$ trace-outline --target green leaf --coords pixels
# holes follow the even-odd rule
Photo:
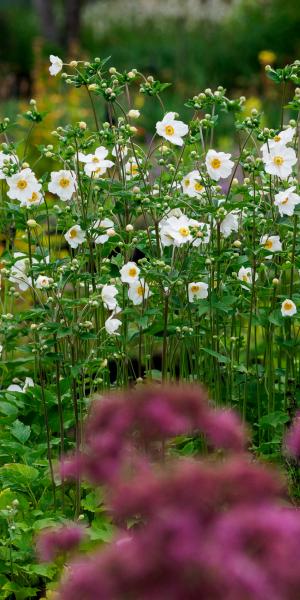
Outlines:
[[[17,419],[13,424],[11,428],[10,429],[11,434],[20,442],[24,444],[29,438],[30,436],[31,431],[30,426],[24,424],[20,421]]]
[[[280,411],[276,411],[272,413],[270,413],[260,418],[258,422],[258,425],[262,427],[266,426],[270,426],[274,428],[276,428],[288,422],[289,420],[289,415],[284,412]]]
[[[208,348],[203,348],[203,347],[199,349],[214,357],[220,362],[223,363],[230,363],[230,358],[229,358],[226,356],[219,353]]]
[[[5,485],[18,484],[27,487],[29,483],[29,485],[39,477],[39,471],[33,467],[20,463],[10,463],[12,464],[7,464],[0,468],[0,477]]]

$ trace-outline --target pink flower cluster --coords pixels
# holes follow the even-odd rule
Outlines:
[[[193,387],[156,387],[134,392],[124,397],[117,396],[96,402],[87,421],[84,453],[68,464],[73,475],[86,475],[96,483],[106,482],[111,513],[119,527],[120,532],[110,545],[72,561],[58,591],[60,600],[217,600],[298,600],[300,585],[300,513],[288,505],[282,480],[273,470],[258,464],[243,450],[247,442],[242,425],[233,413],[211,408],[202,391]],[[229,455],[211,453],[204,459],[169,459],[159,464],[153,461],[156,452],[148,452],[148,446],[175,435],[205,433],[209,446],[230,449]],[[54,555],[51,541],[50,552],[46,543],[46,554],[50,557]]]
[[[205,393],[201,388],[193,386],[173,386],[163,388],[155,386],[132,391],[128,394],[111,396],[95,402],[86,426],[85,439],[85,452],[64,461],[61,469],[65,478],[77,478],[80,474],[96,484],[109,483],[118,478],[124,467],[140,461],[142,447],[149,452],[153,447],[153,443],[184,434],[204,434],[210,447],[237,452],[243,451],[247,442],[245,431],[235,413],[228,410],[216,410],[209,404]]]

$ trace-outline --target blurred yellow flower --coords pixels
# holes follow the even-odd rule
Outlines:
[[[258,57],[259,61],[262,65],[266,65],[268,64],[272,65],[276,60],[277,56],[276,55],[273,51],[269,50],[263,50],[259,52]]]
[[[259,112],[261,111],[262,107],[262,103],[260,99],[258,97],[254,96],[250,96],[245,102],[243,106],[244,106],[244,115],[246,116],[250,116],[253,109],[255,109]]]

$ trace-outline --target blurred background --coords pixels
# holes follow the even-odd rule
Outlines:
[[[1,115],[12,117],[27,106],[28,98],[38,98],[39,108],[52,115],[47,120],[47,129],[61,121],[85,117],[86,102],[76,90],[69,90],[59,77],[51,79],[48,72],[48,57],[50,53],[57,54],[65,61],[69,59],[112,56],[110,65],[122,69],[137,68],[162,80],[172,82],[165,102],[168,109],[176,109],[184,116],[183,101],[205,88],[224,84],[230,95],[247,95],[247,110],[264,108],[267,125],[274,123],[279,102],[276,87],[265,77],[264,68],[266,64],[281,66],[300,57],[300,0],[0,0],[0,70],[1,74],[0,101]],[[135,100],[136,107],[145,109],[145,128],[160,116],[160,107],[148,107],[145,99],[137,94]]]

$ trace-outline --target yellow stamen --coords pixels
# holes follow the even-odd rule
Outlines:
[[[140,285],[137,289],[137,293],[139,296],[143,296],[145,291],[143,286]]]
[[[283,157],[279,156],[275,156],[273,159],[274,164],[277,166],[281,166],[284,162],[284,161]]]
[[[279,142],[281,139],[282,138],[278,135],[277,134],[274,138],[275,143],[276,142]]]
[[[291,310],[293,308],[293,304],[289,301],[285,301],[283,307],[284,305],[284,309],[287,310]]]
[[[59,185],[63,188],[67,188],[70,184],[70,180],[64,177],[62,177],[59,181]]]
[[[137,269],[135,267],[131,267],[128,272],[129,276],[131,277],[135,277],[137,273]]]
[[[76,229],[71,229],[69,233],[70,238],[73,239],[77,237],[77,233],[78,233]]]
[[[26,180],[24,179],[20,179],[17,184],[17,187],[21,190],[22,190],[26,189],[27,185],[28,185]]]
[[[174,126],[168,125],[165,127],[165,131],[166,135],[170,136],[174,135],[175,131],[173,127]]]
[[[190,289],[193,294],[194,292],[194,294],[198,292],[200,290],[200,286],[198,285],[192,285]]]
[[[179,227],[179,232],[183,237],[187,237],[188,236],[190,232],[188,228],[186,227],[181,227],[180,229]]]
[[[264,245],[264,246],[266,249],[271,250],[273,246],[273,244],[272,240],[267,239]]]
[[[203,186],[198,182],[196,182],[194,186],[195,191],[200,192],[203,190]]]
[[[218,158],[214,158],[211,162],[211,164],[212,168],[216,169],[220,168],[221,164],[221,162]]]

